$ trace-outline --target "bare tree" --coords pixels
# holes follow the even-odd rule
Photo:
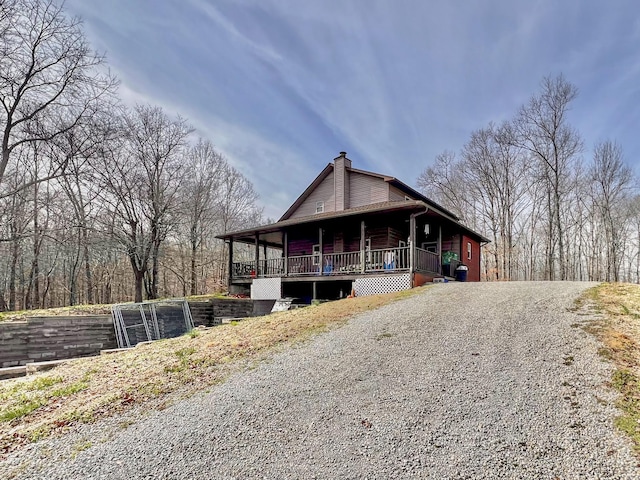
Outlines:
[[[123,246],[130,261],[135,279],[135,300],[142,301],[143,285],[148,298],[158,298],[158,273],[160,249],[175,221],[176,197],[184,170],[182,153],[191,130],[183,118],[172,120],[158,107],[139,105],[125,115],[122,133],[123,146],[112,142],[109,149],[104,149],[101,156],[101,164],[95,169],[104,191],[102,199],[109,207],[110,215],[107,219],[107,225],[110,231]]]
[[[172,119],[154,106],[138,106],[124,114],[115,101],[115,80],[104,71],[104,59],[89,47],[77,18],[69,18],[57,0],[0,0],[0,309],[14,308],[126,299],[135,291],[135,300],[158,297],[160,286],[168,296],[180,282],[185,293],[204,291],[208,278],[227,278],[219,273],[227,267],[221,242],[211,239],[218,232],[257,223],[262,214],[253,185],[203,140],[186,155],[190,127],[183,118]],[[168,253],[180,252],[181,268],[173,268]],[[129,268],[135,275],[124,275]]]
[[[104,62],[103,57],[93,52],[87,42],[78,19],[65,16],[63,9],[51,0],[3,0],[0,18],[0,111],[1,156],[0,161],[0,194],[12,194],[11,190],[3,189],[5,174],[15,149],[26,143],[50,141],[94,115],[100,99],[112,95],[116,81],[99,71]],[[13,192],[61,174],[65,167],[64,163],[44,177],[38,177],[22,185],[13,186]]]
[[[151,245],[151,272],[147,277],[146,288],[148,298],[158,298],[158,274],[160,246],[167,237],[169,230],[175,226],[172,216],[175,211],[175,201],[183,173],[182,153],[188,136],[193,129],[180,117],[172,121],[159,107],[137,105],[131,114],[126,117],[127,135],[129,150],[132,156],[143,168],[141,179],[143,183],[141,185],[146,197],[146,219],[149,223]]]
[[[595,145],[593,161],[589,173],[596,212],[602,223],[606,249],[606,260],[605,277],[606,281],[619,281],[621,264],[620,264],[623,253],[623,230],[630,211],[629,204],[629,196],[633,181],[633,173],[630,167],[624,164],[622,150],[618,144],[610,141],[606,141]]]
[[[218,231],[224,233],[244,227],[247,228],[258,224],[262,218],[263,208],[257,206],[257,201],[259,197],[252,183],[236,169],[230,165],[226,164],[223,168],[223,174],[219,192],[217,199],[217,204],[219,223]]]
[[[218,223],[217,227],[218,233],[225,233],[236,229],[247,228],[258,224],[262,221],[263,209],[257,203],[259,197],[252,183],[240,172],[232,166],[227,164],[222,171],[222,180],[217,198]],[[220,254],[218,260],[219,269],[217,278],[218,284],[223,284],[226,280],[226,273],[228,253],[224,242],[220,242]]]
[[[461,218],[469,217],[469,206],[467,200],[464,196],[464,189],[460,187],[463,184],[461,164],[457,159],[455,152],[447,150],[437,155],[434,162],[433,166],[427,167],[420,175],[417,181],[418,188]]]
[[[229,170],[226,160],[217,152],[209,141],[200,139],[197,144],[190,148],[187,154],[186,167],[189,174],[185,176],[181,191],[181,203],[180,214],[187,233],[189,249],[189,293],[195,296],[198,292],[198,252],[207,238],[213,236],[218,213],[217,196],[220,192],[220,188],[223,181],[223,174]]]
[[[7,306],[9,310],[15,310],[20,306],[24,306],[17,300],[21,297],[18,293],[18,282],[20,275],[20,261],[22,257],[24,240],[30,236],[29,227],[30,220],[27,207],[28,201],[26,190],[21,191],[4,199],[0,212],[4,218],[2,224],[3,230],[1,239],[9,244],[7,255],[3,258],[8,262],[7,283],[8,299]],[[23,183],[28,173],[15,167],[7,177],[8,187],[13,188]]]
[[[543,79],[541,91],[519,110],[514,119],[497,127],[492,124],[473,132],[458,157],[452,152],[437,155],[434,165],[424,170],[417,182],[426,194],[461,216],[466,224],[491,238],[493,242],[485,247],[484,266],[486,279],[549,279],[632,280],[640,282],[640,222],[638,212],[638,185],[631,169],[624,161],[621,146],[609,141],[596,145],[592,162],[585,166],[581,157],[583,139],[570,124],[567,116],[571,103],[577,96],[577,88],[561,77]]]
[[[90,239],[93,228],[93,217],[98,209],[97,199],[99,194],[93,180],[93,173],[90,160],[97,155],[103,145],[110,141],[117,133],[106,111],[101,114],[95,116],[90,123],[85,123],[57,137],[54,141],[50,142],[51,156],[66,164],[66,174],[57,180],[69,203],[74,222],[72,228],[76,233],[74,241],[76,248],[75,261],[69,275],[69,303],[73,306],[77,301],[78,293],[78,277],[80,269],[84,269],[84,278],[87,303],[94,304],[94,285],[91,264]]]
[[[544,77],[540,93],[533,96],[527,104],[521,108],[514,124],[518,137],[518,143],[521,148],[528,150],[539,163],[538,176],[544,183],[547,193],[546,201],[548,210],[547,239],[547,256],[548,278],[554,280],[557,253],[559,275],[561,280],[567,279],[567,269],[564,225],[562,221],[563,200],[571,187],[566,183],[573,164],[582,150],[582,140],[577,131],[568,123],[567,114],[571,103],[577,96],[578,92],[576,87],[565,80],[562,75],[555,78]]]

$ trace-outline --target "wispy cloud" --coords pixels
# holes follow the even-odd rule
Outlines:
[[[111,63],[121,76],[125,100],[158,103],[170,112],[186,115],[256,186],[271,216],[278,216],[339,150],[346,150],[357,166],[393,174],[411,183],[442,149],[459,149],[474,129],[509,118],[538,88],[543,76],[562,73],[582,91],[571,117],[589,144],[605,137],[617,137],[630,158],[640,158],[640,144],[635,131],[639,119],[640,52],[637,48],[640,32],[635,0],[620,0],[615,6],[593,0],[535,0],[525,5],[507,0],[456,2],[391,2],[370,0],[307,2],[284,2],[275,0],[190,0],[183,2],[90,2],[67,0],[68,8],[84,17],[91,40],[98,49],[107,51]]]
[[[253,41],[238,30],[231,20],[222,15],[213,5],[205,0],[189,0],[188,3],[192,5],[195,10],[201,12],[214,22],[218,26],[222,27],[229,35],[230,39],[238,41],[259,55],[271,61],[279,61],[283,59],[280,55],[269,48]]]

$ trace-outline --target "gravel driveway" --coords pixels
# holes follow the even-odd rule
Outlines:
[[[523,478],[539,479],[640,478],[628,442],[612,428],[614,395],[604,387],[612,369],[597,356],[597,343],[578,326],[590,318],[569,311],[575,299],[590,283],[514,283],[440,284],[413,298],[358,316],[345,326],[320,336],[301,346],[279,353],[253,370],[235,375],[223,384],[118,431],[107,441],[95,444],[65,462],[53,464],[23,472],[24,478],[71,479],[97,478],[114,479],[153,478],[209,479],[214,478]],[[59,444],[76,440],[67,438],[45,442],[39,447],[55,451]]]

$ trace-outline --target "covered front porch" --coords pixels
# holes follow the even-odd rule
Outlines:
[[[299,255],[276,258],[266,258],[255,260],[232,262],[232,279],[241,279],[275,277],[290,277],[322,275],[329,276],[340,276],[357,274],[382,273],[391,273],[416,271],[429,272],[440,275],[442,271],[441,258],[439,254],[417,247],[413,250],[409,246],[336,253],[320,253],[308,255]]]
[[[356,215],[339,215],[308,217],[299,220],[293,219],[268,226],[236,233],[226,237],[229,247],[229,284],[248,284],[255,278],[279,277],[286,281],[316,278],[341,280],[352,279],[359,276],[407,273],[420,273],[427,277],[450,275],[450,265],[443,266],[443,252],[454,250],[459,255],[460,238],[457,228],[440,215],[413,202],[396,202],[392,209],[388,205],[380,211],[364,211]],[[239,244],[243,244],[242,249],[233,248]]]

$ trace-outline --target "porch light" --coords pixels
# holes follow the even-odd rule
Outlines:
[[[430,224],[425,224],[424,228],[424,232],[427,237],[430,233]]]

